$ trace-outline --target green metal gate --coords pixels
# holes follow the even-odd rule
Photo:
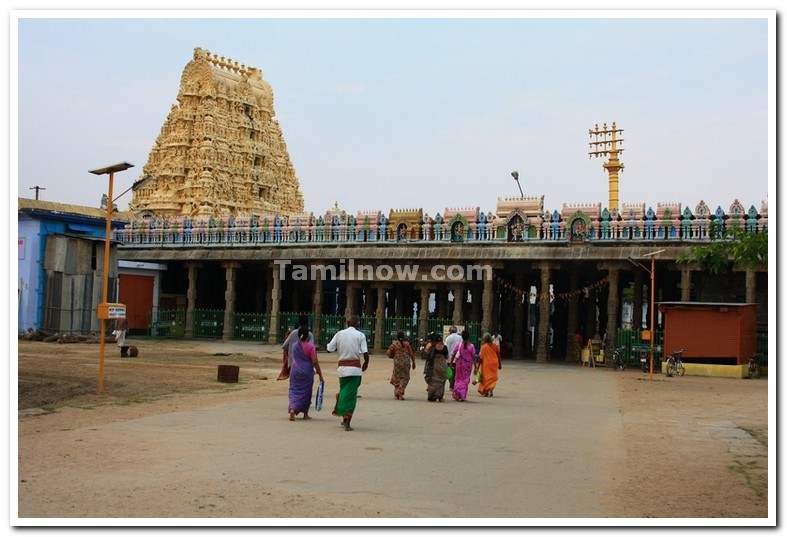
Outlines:
[[[235,340],[250,341],[267,342],[269,334],[270,318],[270,314],[256,313],[236,313],[233,317],[233,329],[232,338]]]
[[[212,310],[194,309],[193,334],[194,337],[215,338],[221,338],[223,333],[224,323],[224,310]]]
[[[179,338],[184,336],[186,309],[160,310],[154,309],[151,313],[151,318],[149,323],[151,336]]]

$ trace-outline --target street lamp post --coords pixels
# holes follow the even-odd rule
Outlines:
[[[651,268],[649,269],[631,257],[627,257],[631,263],[637,265],[650,274],[650,324],[649,328],[650,338],[649,380],[653,378],[655,333],[655,256],[660,253],[666,251],[662,249],[660,250],[643,255],[643,257],[650,257],[651,261]]]
[[[102,302],[98,308],[98,317],[100,321],[100,351],[98,381],[98,393],[100,396],[103,392],[103,381],[106,338],[106,330],[105,321],[109,318],[108,309],[108,291],[110,248],[110,240],[112,213],[114,202],[113,193],[114,173],[126,170],[134,166],[126,162],[122,162],[94,170],[88,172],[97,175],[109,175],[107,199],[107,210],[105,231],[104,252],[102,283]]]
[[[521,186],[519,182],[519,175],[518,171],[512,171],[511,174],[514,179],[517,183],[518,187],[520,191],[520,195],[523,199],[524,197],[523,192],[521,188]]]

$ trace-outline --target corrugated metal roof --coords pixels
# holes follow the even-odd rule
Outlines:
[[[83,216],[101,219],[106,219],[107,213],[105,209],[47,201],[24,198],[18,198],[18,211],[33,212],[45,212]],[[130,221],[132,217],[131,212],[126,211],[122,212],[117,212],[113,214],[113,221],[120,220]]]

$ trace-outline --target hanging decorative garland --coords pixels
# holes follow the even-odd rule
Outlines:
[[[530,296],[530,291],[521,289],[509,283],[497,275],[493,275],[494,281],[497,287],[499,293],[514,297],[516,301],[523,301],[525,298]]]
[[[604,288],[608,283],[607,277],[603,277],[597,281],[570,292],[558,293],[555,297],[565,300],[573,300],[586,296],[592,291],[596,291]],[[509,283],[497,275],[494,275],[494,281],[497,287],[499,293],[514,297],[516,301],[521,301],[530,296],[530,291],[518,288],[518,287]],[[537,301],[544,300],[549,300],[552,298],[547,289],[536,296]]]
[[[609,284],[606,277],[604,277],[595,282],[573,291],[557,294],[558,297],[564,300],[574,300],[584,296],[586,297],[591,291],[596,291],[602,289]]]

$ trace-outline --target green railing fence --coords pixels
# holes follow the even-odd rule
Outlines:
[[[174,309],[172,310],[153,310],[149,316],[150,336],[166,337],[179,338],[184,337],[186,309]]]
[[[617,331],[618,347],[625,347],[624,354],[624,361],[628,364],[635,364],[639,365],[641,355],[649,356],[650,350],[650,341],[641,339],[642,330],[631,330],[621,329]],[[661,361],[663,357],[663,332],[659,331],[654,331],[654,368],[660,368]]]
[[[409,317],[389,317],[384,320],[383,349],[390,345],[399,329],[404,332],[415,349],[419,339],[433,332],[444,333],[444,327],[453,325],[454,321],[449,318],[428,318],[426,334],[419,333],[419,319]],[[232,339],[237,340],[267,342],[269,338],[270,313],[236,313],[233,317]],[[185,331],[186,309],[153,310],[149,316],[150,336],[170,338],[183,338]],[[224,310],[195,309],[193,319],[193,337],[218,338],[223,337]],[[617,333],[617,346],[625,346],[624,359],[627,364],[638,364],[642,353],[649,354],[650,343],[641,339],[642,330],[619,329]],[[346,327],[345,315],[322,315],[320,319],[321,328],[317,344],[324,347],[336,332]],[[279,318],[277,341],[282,342],[287,331],[295,325],[301,315],[308,315],[310,328],[314,322],[314,316],[309,313],[281,312]],[[376,316],[359,316],[359,328],[366,335],[369,348],[374,348],[376,329]],[[767,368],[768,356],[768,333],[757,333],[756,338],[756,350],[762,357],[762,363]],[[663,332],[656,330],[654,345],[654,366],[659,367],[664,355],[663,348]],[[478,345],[481,337],[480,323],[459,323],[459,327],[469,330],[471,342]]]
[[[270,319],[270,315],[259,313],[254,314],[248,313],[236,313],[233,317],[233,339],[247,341],[257,341],[263,343],[267,343],[269,335]]]
[[[196,338],[221,338],[223,334],[224,324],[224,310],[219,310],[195,309],[193,317],[193,336]]]
[[[376,316],[372,315],[363,315],[358,317],[359,323],[358,329],[365,334],[367,341],[367,345],[370,350],[374,347],[375,342],[376,322]],[[346,321],[345,326],[346,328]]]
[[[427,329],[426,334],[418,334],[419,337],[425,337],[429,334],[433,333],[437,333],[442,334],[445,338],[446,334],[444,328],[446,326],[450,326],[454,324],[452,319],[448,318],[430,318],[427,322]]]
[[[289,331],[298,325],[299,318],[303,315],[308,316],[308,322],[307,326],[312,327],[313,323],[313,315],[308,312],[280,312],[278,315],[277,341],[283,342],[288,331]]]
[[[385,317],[383,327],[383,348],[386,349],[390,346],[399,331],[403,331],[406,337],[410,342],[417,341],[418,336],[418,320],[411,317]]]
[[[324,346],[331,340],[335,333],[345,328],[346,326],[346,320],[344,315],[322,315],[320,319],[320,332],[317,338],[319,346]]]
[[[320,332],[317,339],[319,345],[324,346],[329,342],[337,332],[347,327],[345,315],[322,315],[320,319]],[[373,316],[358,316],[359,324],[358,329],[367,337],[367,345],[370,349],[374,347],[375,336],[376,318]]]
[[[767,368],[768,362],[768,333],[758,333],[756,336],[756,352],[761,355],[761,365]]]

